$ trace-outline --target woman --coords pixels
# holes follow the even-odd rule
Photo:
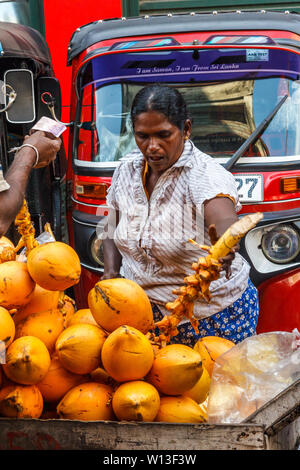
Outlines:
[[[133,102],[131,112],[132,125],[136,142],[138,148],[126,156],[114,173],[107,199],[108,206],[112,209],[108,227],[107,237],[103,242],[105,271],[102,280],[122,276],[137,282],[145,290],[152,304],[155,322],[168,312],[163,306],[177,297],[172,291],[183,285],[185,276],[195,273],[190,266],[200,257],[208,254],[188,242],[190,238],[207,245],[222,235],[229,226],[237,220],[236,212],[241,208],[238,198],[234,177],[212,158],[198,150],[189,139],[191,132],[191,124],[183,97],[176,89],[165,86],[154,85],[140,89]],[[197,301],[194,306],[194,313],[199,321],[199,335],[197,335],[187,319],[182,321],[174,341],[193,346],[199,337],[210,335],[222,336],[237,343],[246,337],[255,334],[258,312],[258,292],[249,279],[249,264],[238,254],[231,253],[223,261],[223,268],[218,279],[210,284],[211,302]],[[116,231],[113,226],[112,213],[116,216]]]

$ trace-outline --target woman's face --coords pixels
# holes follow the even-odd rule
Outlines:
[[[151,169],[156,173],[162,173],[176,162],[180,156],[183,150],[185,138],[190,136],[191,122],[187,120],[183,132],[176,126],[169,121],[166,116],[156,111],[148,111],[138,115],[135,120],[134,127],[134,134],[137,145],[147,161]]]

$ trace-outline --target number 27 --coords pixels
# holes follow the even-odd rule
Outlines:
[[[242,188],[243,184],[248,185],[250,184],[250,186],[248,189],[248,195],[247,193],[248,198],[251,198],[253,193],[253,191],[256,186],[258,182],[258,179],[249,177],[244,180],[240,178],[235,178],[236,181],[238,185],[237,188],[238,193],[241,188]]]

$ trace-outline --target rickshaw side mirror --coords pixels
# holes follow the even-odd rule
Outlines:
[[[14,101],[5,112],[6,116],[8,122],[18,124],[32,123],[36,119],[34,92],[34,83],[33,74],[30,70],[24,69],[11,69],[13,70],[8,70],[4,73],[5,105],[8,106],[8,97],[7,90],[14,90],[16,94],[16,97]]]
[[[62,105],[61,94],[61,90],[59,81],[54,77],[40,77],[37,81],[37,121],[43,116],[53,119],[52,115],[49,108],[49,103],[53,108],[56,116],[60,121],[61,115]]]

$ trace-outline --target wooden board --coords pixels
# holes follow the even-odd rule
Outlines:
[[[92,422],[61,420],[30,420],[0,419],[0,450],[57,450],[61,449],[68,450],[168,450],[262,450],[266,448],[266,444],[263,427],[256,425],[225,425],[156,423]]]

